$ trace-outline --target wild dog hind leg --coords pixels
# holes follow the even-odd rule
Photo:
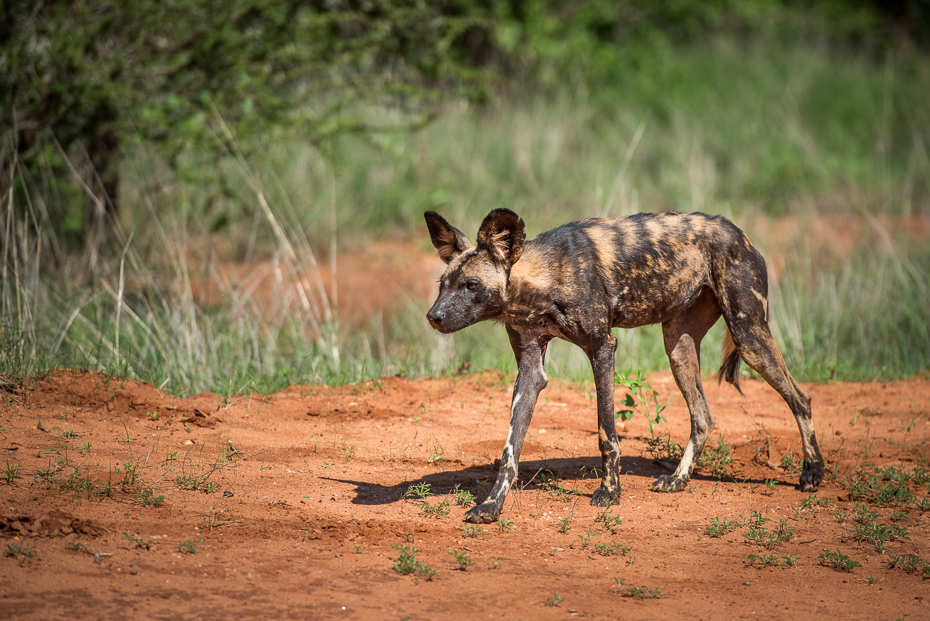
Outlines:
[[[804,466],[799,483],[802,491],[809,492],[816,491],[824,476],[824,461],[819,449],[812,422],[811,399],[790,374],[769,327],[767,288],[767,272],[761,255],[756,254],[725,271],[719,278],[718,287],[719,301],[731,335],[733,345],[741,358],[764,378],[786,402],[795,418],[800,432],[804,457]]]
[[[651,485],[654,491],[674,492],[683,490],[687,485],[697,460],[702,454],[707,438],[715,425],[703,388],[700,370],[700,344],[706,333],[720,316],[720,309],[710,289],[705,288],[694,303],[685,313],[663,324],[663,335],[665,348],[676,383],[688,406],[691,422],[690,436],[677,469],[672,475],[662,475]]]

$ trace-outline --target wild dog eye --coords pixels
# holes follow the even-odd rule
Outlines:
[[[466,282],[466,288],[469,290],[474,290],[476,289],[478,285],[478,281],[474,280],[469,280],[467,281]]]

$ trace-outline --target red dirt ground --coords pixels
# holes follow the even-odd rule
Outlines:
[[[340,388],[296,386],[274,395],[168,397],[149,385],[88,372],[61,371],[31,380],[20,393],[0,393],[0,495],[0,619],[547,619],[930,618],[930,582],[883,563],[890,557],[854,537],[854,520],[838,521],[835,513],[855,510],[843,477],[889,465],[911,473],[927,467],[930,422],[928,377],[891,383],[804,385],[814,399],[815,424],[831,474],[812,503],[796,488],[798,474],[783,457],[799,458],[798,432],[785,405],[766,384],[744,380],[745,398],[709,379],[705,388],[719,426],[713,435],[732,447],[731,477],[716,480],[705,466],[686,490],[673,496],[649,491],[651,480],[665,471],[645,450],[650,430],[639,413],[622,429],[625,495],[609,514],[623,519],[619,525],[594,521],[602,511],[587,504],[596,484],[589,471],[598,465],[595,412],[590,387],[552,381],[540,399],[522,459],[520,483],[509,495],[504,514],[510,529],[491,524],[467,533],[452,492],[455,486],[480,498],[488,491],[506,432],[511,378],[490,372],[417,381],[395,378]],[[916,554],[930,562],[930,515],[912,504],[870,505],[878,523],[903,527],[910,538],[886,542],[887,555]],[[770,554],[745,538],[753,512],[768,518],[768,533],[783,519],[795,534],[770,551],[781,561],[796,556],[794,566],[750,565],[749,556]],[[688,414],[669,374],[655,374],[648,379],[669,405],[658,431],[683,444],[688,431]],[[437,572],[430,580],[396,573],[397,548],[409,541],[420,552],[416,559]],[[862,565],[848,572],[824,566],[818,558],[824,549],[844,553]],[[705,532],[714,517],[743,524],[720,538]],[[658,599],[625,598],[617,589],[645,586],[660,592]],[[432,494],[423,500],[404,496],[412,485],[428,483]],[[909,482],[917,499],[927,499],[926,483]],[[460,572],[452,549],[475,563]],[[558,476],[566,494],[542,476]],[[432,518],[430,506],[449,511]]]

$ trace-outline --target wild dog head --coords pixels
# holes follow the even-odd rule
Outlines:
[[[518,261],[523,251],[525,236],[524,221],[509,209],[495,209],[488,214],[480,226],[477,237],[477,246],[472,246],[466,237],[437,213],[429,211],[424,214],[433,244],[447,267],[441,279],[438,297],[427,315],[428,322],[442,333],[455,332],[480,321],[496,317],[503,311],[507,298],[507,284],[512,266]]]

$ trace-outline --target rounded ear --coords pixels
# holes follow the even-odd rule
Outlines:
[[[463,233],[451,225],[440,215],[432,211],[426,211],[424,215],[433,245],[438,251],[439,258],[447,264],[470,247],[470,243]]]
[[[523,252],[525,239],[525,225],[523,220],[511,210],[503,208],[499,208],[492,211],[486,216],[479,229],[477,239],[477,247],[488,250],[494,260],[503,263],[509,268],[518,261]]]

